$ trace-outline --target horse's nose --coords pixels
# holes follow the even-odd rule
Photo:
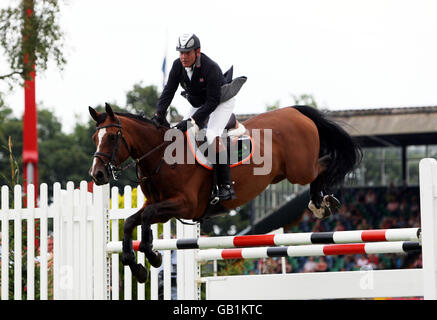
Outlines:
[[[102,185],[107,183],[107,178],[105,174],[102,170],[97,170],[97,171],[93,177],[97,185]]]
[[[102,180],[104,178],[104,174],[103,172],[99,170],[96,174],[96,179],[98,180]]]

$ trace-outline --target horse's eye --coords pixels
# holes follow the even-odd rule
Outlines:
[[[110,136],[109,134],[109,138],[111,141],[115,141],[116,139],[116,135],[111,134]]]

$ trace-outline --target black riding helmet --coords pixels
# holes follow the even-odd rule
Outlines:
[[[198,37],[194,34],[182,34],[178,39],[176,50],[180,52],[186,52],[191,51],[191,50],[200,48],[200,41]]]

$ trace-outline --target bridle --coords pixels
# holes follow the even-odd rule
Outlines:
[[[101,160],[107,170],[108,174],[112,175],[114,180],[118,180],[118,178],[123,171],[129,168],[134,165],[138,166],[139,162],[149,156],[164,145],[167,142],[165,141],[137,159],[133,159],[132,162],[122,167],[118,166],[115,160],[117,155],[120,144],[121,139],[124,143],[131,157],[131,150],[127,142],[122,133],[122,126],[119,118],[116,118],[117,122],[116,124],[112,123],[107,125],[101,126],[96,127],[96,131],[106,128],[114,127],[118,128],[116,135],[116,139],[115,146],[112,151],[112,154],[107,153],[103,152],[95,152],[93,156]],[[102,157],[109,159],[106,163]]]
[[[105,167],[108,173],[112,175],[115,181],[117,180],[120,173],[120,170],[117,165],[115,160],[117,155],[120,144],[120,140],[122,140],[127,148],[130,155],[130,148],[127,142],[123,136],[121,131],[122,127],[119,119],[116,117],[118,124],[110,124],[96,127],[96,131],[106,128],[114,127],[118,128],[116,135],[116,139],[115,146],[112,151],[112,155],[104,152],[95,152],[93,156],[101,160]],[[110,160],[106,163],[105,161],[102,156]]]

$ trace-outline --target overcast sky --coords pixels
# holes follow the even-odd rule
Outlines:
[[[126,94],[138,82],[148,85],[155,85],[162,89],[162,60],[167,51],[168,65],[178,57],[175,47],[178,34],[192,31],[199,36],[203,52],[217,62],[224,72],[233,64],[234,77],[244,75],[249,78],[237,97],[236,114],[264,112],[266,105],[279,101],[281,107],[292,104],[291,95],[312,94],[319,105],[330,110],[437,105],[437,1],[368,0],[362,1],[347,0],[255,1],[232,0],[204,1],[87,0],[67,0],[61,7],[60,23],[66,35],[65,48],[67,63],[62,74],[53,66],[43,74],[37,74],[37,102],[53,111],[63,123],[63,131],[70,132],[78,116],[81,122],[89,119],[88,107],[114,101],[124,107]],[[14,94],[6,97],[6,101],[18,117],[24,110],[23,89],[17,88]],[[172,104],[183,114],[189,109],[188,103],[177,94]],[[0,58],[0,74],[6,69],[4,58]],[[1,0],[0,8],[17,1]]]

